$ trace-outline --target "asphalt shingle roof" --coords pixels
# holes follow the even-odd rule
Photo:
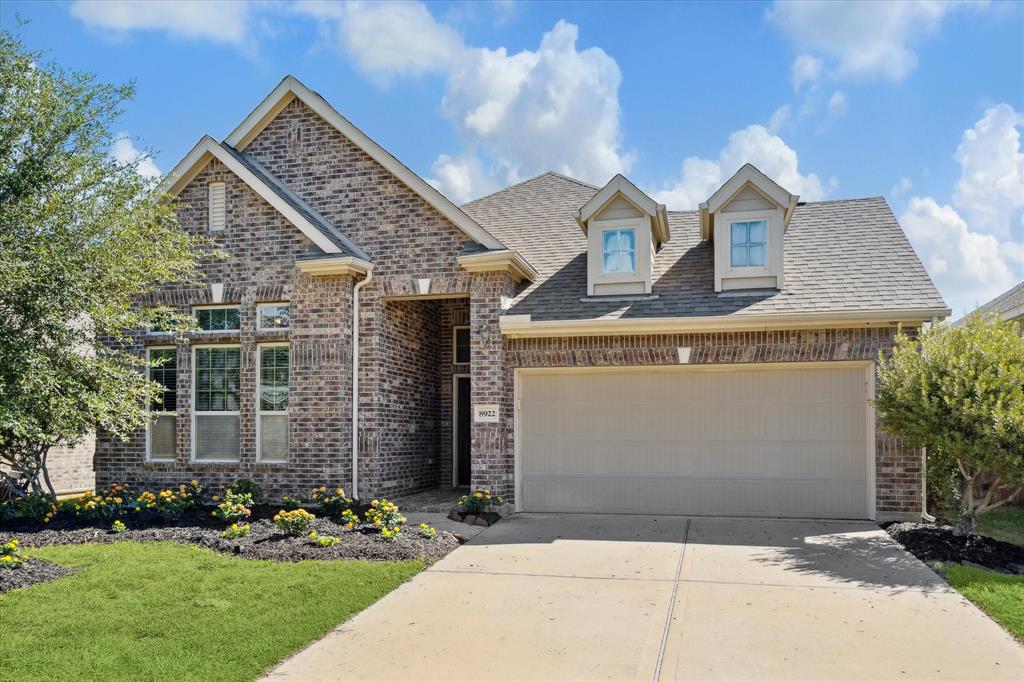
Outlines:
[[[977,311],[984,315],[991,314],[999,314],[1024,306],[1024,282],[1021,283],[979,307]]]
[[[903,309],[935,309],[938,315],[947,308],[885,200],[881,197],[800,204],[795,210],[785,237],[784,254],[785,282],[783,290],[745,294],[714,292],[713,244],[699,240],[699,213],[669,211],[668,216],[672,237],[655,257],[652,296],[645,300],[587,299],[586,238],[573,216],[599,189],[552,172],[465,204],[462,209],[509,248],[517,250],[538,270],[540,277],[516,297],[506,315],[530,314],[533,320],[563,320],[843,312]]]

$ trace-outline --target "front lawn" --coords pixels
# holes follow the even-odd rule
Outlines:
[[[991,511],[978,517],[976,532],[1002,541],[1024,546],[1024,507],[1018,506],[1005,506]]]
[[[172,543],[124,543],[49,547],[24,552],[31,556],[78,568],[79,572],[56,581],[0,595],[0,621],[4,632],[0,640],[0,667],[6,680],[63,680],[124,678],[163,680],[249,680],[378,599],[424,568],[422,562],[307,561],[296,563],[248,560],[225,556],[203,548]]]
[[[1024,576],[1014,576],[958,565],[952,565],[944,570],[945,577],[957,590],[1009,630],[1016,637],[1024,643]]]

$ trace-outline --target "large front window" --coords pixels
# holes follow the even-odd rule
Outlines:
[[[603,234],[603,274],[632,273],[636,272],[636,234],[635,229],[623,229],[621,230],[606,230]]]
[[[755,220],[753,221],[735,222],[731,223],[731,267],[765,267],[766,261],[767,222],[763,220]]]
[[[159,395],[155,397],[149,408],[151,415],[147,436],[147,451],[149,460],[174,460],[176,455],[177,365],[177,352],[175,348],[153,348],[148,351],[150,380],[159,383],[162,389]]]
[[[259,350],[258,409],[259,460],[269,462],[282,462],[287,460],[288,452],[289,347],[283,346],[261,346]]]
[[[239,347],[206,347],[195,349],[194,387],[195,397],[194,424],[195,459],[201,461],[237,461],[239,457],[239,413],[240,351]]]

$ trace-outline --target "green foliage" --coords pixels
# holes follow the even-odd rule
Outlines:
[[[248,535],[251,530],[250,524],[246,523],[241,524],[237,523],[234,523],[221,533],[221,537],[227,539],[239,539]]]
[[[309,534],[309,537],[318,548],[327,548],[339,543],[339,537],[328,535],[319,535],[316,530],[312,530]]]
[[[302,507],[304,503],[300,498],[294,498],[286,495],[282,499],[282,509],[289,511],[293,511]]]
[[[285,535],[296,537],[306,534],[312,521],[316,517],[302,508],[290,511],[282,510],[272,518],[275,524]]]
[[[902,437],[909,444],[928,448],[928,468],[933,471],[932,486],[943,486],[952,468],[960,483],[961,528],[972,529],[976,515],[1005,503],[996,493],[1006,496],[1024,485],[1024,340],[1016,323],[983,318],[975,313],[961,326],[937,325],[923,331],[918,339],[900,333],[891,357],[881,357],[879,367],[880,390],[875,405],[886,430]]]
[[[4,624],[0,645],[4,680],[69,680],[123,678],[154,680],[241,682],[258,679],[268,668],[373,603],[424,568],[422,562],[350,561],[259,562],[218,554],[202,548],[166,543],[117,542],[32,549],[31,556],[81,569],[62,579],[6,593],[0,600],[0,621]]]
[[[127,530],[127,526],[119,519],[114,521],[111,528],[111,532],[115,534],[119,534],[124,532]]]
[[[1008,505],[992,511],[979,518],[977,532],[1001,541],[1024,546],[1024,507],[1012,505]]]
[[[16,517],[42,523],[47,523],[58,514],[58,505],[55,496],[49,493],[33,491],[16,498],[14,505]]]
[[[22,567],[24,563],[24,558],[21,554],[19,548],[19,541],[15,538],[6,543],[0,544],[0,569],[17,569]]]
[[[111,132],[125,102],[134,95],[134,86],[98,84],[90,74],[66,71],[28,50],[9,32],[0,32],[0,380],[0,475],[0,482],[14,492],[53,491],[46,472],[46,457],[51,446],[74,444],[98,426],[111,436],[125,439],[146,423],[146,405],[159,398],[158,385],[146,378],[143,359],[125,350],[126,330],[143,328],[159,319],[166,328],[184,331],[191,322],[186,312],[138,307],[135,300],[169,282],[197,282],[197,258],[221,255],[178,227],[173,206],[161,200],[155,180],[138,174],[143,158],[125,165],[108,154],[115,139]]]
[[[226,488],[223,499],[212,513],[213,516],[225,522],[235,522],[243,520],[249,517],[252,513],[250,508],[254,502],[251,493],[246,493],[236,492],[231,488]]]
[[[262,489],[259,485],[252,481],[247,479],[239,479],[229,487],[231,490],[239,494],[248,494],[251,498],[251,504],[258,504],[262,496]]]
[[[195,507],[202,493],[202,487],[195,479],[188,484],[182,484],[176,489],[165,489],[155,494],[149,491],[144,492],[136,499],[136,510],[156,512],[166,521],[170,522],[178,519],[189,509]]]
[[[406,517],[401,514],[397,506],[392,502],[384,499],[372,501],[370,507],[365,514],[365,520],[381,530],[377,539],[384,541],[395,541],[400,533],[400,527],[406,523]]]
[[[503,498],[499,496],[493,496],[488,489],[479,489],[469,494],[461,497],[458,504],[465,511],[474,514],[479,514],[492,505],[500,505],[504,504]]]
[[[319,506],[321,516],[333,519],[337,521],[341,518],[344,512],[352,507],[352,500],[346,497],[344,489],[339,487],[332,490],[328,490],[325,485],[312,490],[311,495],[313,502]]]
[[[119,517],[135,506],[130,488],[124,484],[113,483],[107,491],[87,491],[79,497],[66,500],[60,504],[60,512],[65,513],[72,513],[76,516],[92,520],[105,520]]]

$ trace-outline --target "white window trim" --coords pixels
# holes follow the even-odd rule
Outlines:
[[[196,456],[196,425],[198,416],[236,416],[240,419],[240,410],[232,411],[196,411],[196,391],[198,383],[197,378],[197,351],[201,349],[218,348],[229,349],[234,348],[239,349],[240,371],[242,357],[240,344],[197,344],[192,346],[191,371],[191,397],[190,462],[197,464],[239,464],[241,459],[241,428],[240,430],[239,453],[236,459],[207,459],[199,460]],[[240,385],[239,390],[239,406],[243,393]]]
[[[276,331],[285,330],[290,328],[290,301],[265,301],[257,304],[256,309],[256,321],[257,331]],[[287,326],[283,327],[261,327],[262,309],[270,306],[287,306],[289,309],[289,322]]]
[[[746,211],[742,212],[727,212],[719,214],[719,218],[725,225],[725,241],[727,245],[725,257],[725,270],[724,277],[760,277],[775,276],[777,272],[773,256],[773,243],[777,211]],[[765,266],[732,266],[731,258],[732,234],[732,223],[759,221],[764,221],[766,225]]]
[[[176,461],[177,457],[177,423],[175,429],[175,455],[170,458],[153,459],[151,452],[152,439],[151,434],[152,421],[150,418],[147,422],[145,432],[145,462],[159,462],[163,463]],[[177,347],[172,345],[162,345],[158,346],[149,346],[145,348],[146,371],[147,380],[151,381],[150,371],[151,351],[158,350],[177,350]],[[148,414],[178,416],[178,411],[153,411],[151,405],[147,403],[146,410]],[[175,371],[177,372],[177,362]]]
[[[457,357],[457,331],[462,329],[469,330],[472,328],[468,325],[457,325],[452,327],[452,364],[469,364],[469,361],[465,362],[458,362]],[[472,340],[470,337],[470,362],[472,357]]]
[[[601,262],[601,272],[602,280],[619,275],[625,275],[630,277],[630,281],[636,278],[639,266],[639,251],[638,238],[639,228],[631,225],[627,225],[622,227],[601,227],[599,243],[601,250],[600,258]],[[626,232],[633,231],[633,250],[634,270],[623,272],[608,272],[604,270],[605,255],[604,246],[605,233],[610,232]]]
[[[255,410],[256,414],[256,460],[260,463],[279,465],[287,465],[290,460],[290,439],[285,459],[279,460],[264,461],[262,452],[261,423],[263,416],[284,416],[289,417],[288,427],[290,431],[290,423],[289,410],[279,411],[265,411],[261,409],[262,367],[261,360],[263,349],[267,348],[282,347],[289,348],[289,342],[271,342],[258,344],[255,370],[256,378]],[[289,350],[289,407],[291,402],[290,390],[291,386],[290,355]]]
[[[202,310],[227,309],[235,308],[239,310],[239,329],[231,330],[206,330],[198,329],[193,333],[204,334],[209,334],[240,333],[241,329],[241,303],[228,303],[226,304],[195,305],[191,306],[191,312],[194,320],[198,323],[197,311]]]

